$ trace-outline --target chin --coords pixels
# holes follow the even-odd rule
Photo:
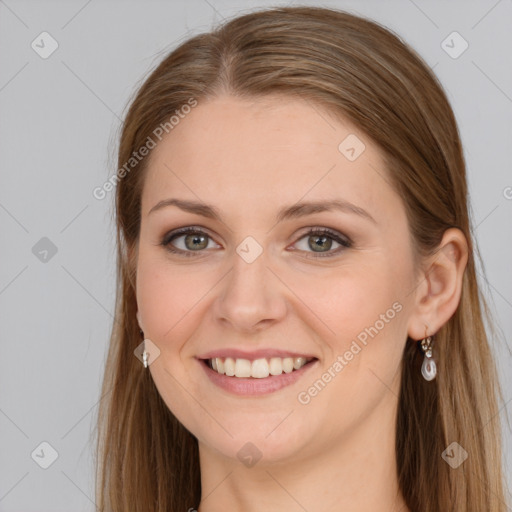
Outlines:
[[[303,458],[309,450],[316,446],[315,440],[321,439],[321,422],[311,420],[316,417],[311,409],[297,406],[286,410],[276,407],[258,411],[247,409],[238,413],[231,411],[218,412],[215,419],[230,433],[228,434],[214,419],[206,424],[204,416],[193,418],[187,415],[179,419],[199,441],[207,451],[214,451],[227,458],[251,467],[251,461],[257,460],[258,467],[283,463],[288,463]]]
[[[299,431],[295,432],[284,431],[280,434],[275,432],[269,436],[248,428],[245,432],[234,435],[233,439],[228,436],[215,437],[208,433],[195,433],[204,449],[216,451],[226,458],[250,468],[256,465],[260,468],[267,466],[289,463],[303,454],[303,449],[307,443]]]

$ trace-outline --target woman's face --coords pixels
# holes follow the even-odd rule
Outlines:
[[[414,300],[415,278],[412,249],[403,201],[391,187],[378,148],[351,123],[335,121],[312,103],[273,97],[250,101],[224,96],[194,107],[152,151],[143,191],[141,227],[137,266],[138,317],[145,334],[161,351],[148,368],[159,392],[171,411],[199,441],[202,452],[246,461],[296,461],[341,446],[365,432],[376,433],[394,422],[400,378],[400,364]],[[172,200],[198,205],[196,211],[160,202]],[[195,233],[173,235],[174,231],[190,227]],[[342,206],[329,206],[335,200]]]

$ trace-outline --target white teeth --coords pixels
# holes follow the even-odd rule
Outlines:
[[[245,359],[236,359],[235,364],[235,376],[238,377],[250,377],[251,375],[251,363],[249,360]]]
[[[301,368],[306,363],[306,359],[303,357],[298,357],[293,359],[293,366],[296,370]]]
[[[284,357],[286,358],[273,357],[269,359],[262,358],[251,361],[243,358],[237,359],[228,357],[226,358],[216,358],[208,360],[210,368],[220,374],[224,374],[231,377],[246,378],[264,378],[270,375],[275,376],[285,373],[290,373],[301,368],[313,358],[297,357]]]
[[[251,376],[255,378],[264,378],[269,376],[269,365],[266,359],[257,359],[252,362],[251,371]]]
[[[291,373],[293,370],[293,358],[289,357],[283,359],[282,366],[285,373]]]
[[[278,375],[282,374],[283,370],[282,359],[280,358],[275,357],[270,359],[269,370],[271,375]]]
[[[224,366],[225,374],[228,376],[234,376],[235,374],[235,360],[232,358],[227,357],[224,361]]]

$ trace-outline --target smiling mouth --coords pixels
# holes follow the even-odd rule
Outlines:
[[[288,374],[300,369],[310,363],[318,359],[311,357],[286,357],[282,358],[278,357],[256,359],[252,361],[248,359],[227,357],[223,358],[203,359],[203,362],[212,370],[221,375],[237,378],[265,378],[271,376],[278,376],[284,373]]]

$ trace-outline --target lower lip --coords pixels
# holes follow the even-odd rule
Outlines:
[[[198,360],[209,378],[214,384],[235,395],[250,396],[257,396],[272,393],[295,383],[313,367],[314,367],[319,360],[313,360],[302,367],[298,370],[294,370],[290,373],[283,373],[280,375],[261,378],[241,378],[222,375],[210,368],[205,360]]]

